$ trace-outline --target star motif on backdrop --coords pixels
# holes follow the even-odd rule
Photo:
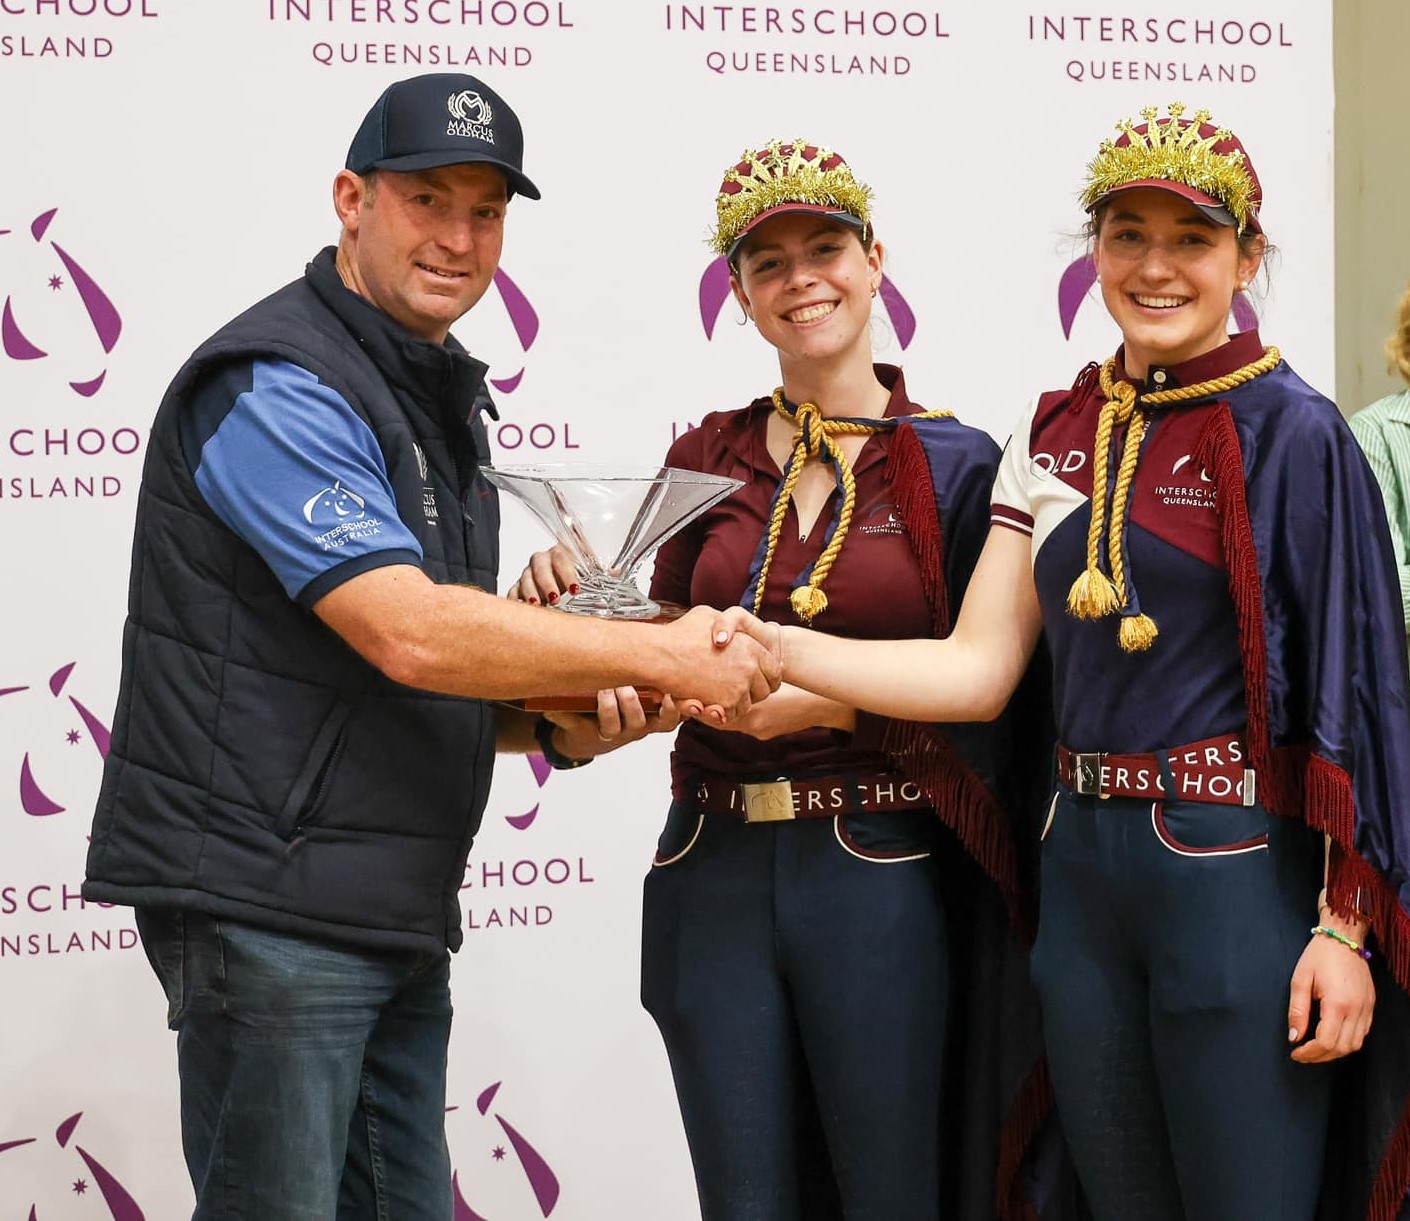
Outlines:
[[[78,1195],[82,1195],[86,1193],[87,1189],[87,1184],[84,1179],[80,1178],[75,1180],[72,1186],[73,1192]]]
[[[70,729],[66,735],[66,739],[69,744],[77,744],[81,739],[81,734],[75,729]]]
[[[493,1151],[492,1156],[496,1161],[502,1161],[506,1155],[506,1149],[502,1146],[496,1146]]]
[[[62,277],[56,274],[51,276],[48,281],[49,287],[55,291],[59,291],[64,286],[64,281]]]

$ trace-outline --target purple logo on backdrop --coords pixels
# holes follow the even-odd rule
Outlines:
[[[489,376],[488,385],[500,395],[510,395],[521,386],[526,371],[523,360],[538,338],[540,327],[539,316],[523,290],[500,268],[493,279],[515,338],[507,343],[508,350],[518,349],[519,367],[511,376]],[[543,419],[533,420],[511,418],[487,425],[494,450],[502,455],[523,449],[538,451],[556,449],[574,450],[582,447],[572,436],[572,421]],[[467,325],[467,332],[475,332],[479,337],[470,345],[477,350],[489,349],[489,358],[494,362],[500,349],[495,338],[487,338],[486,321],[492,329],[498,323],[487,319],[482,305]]]
[[[1087,254],[1072,262],[1061,275],[1058,288],[1058,312],[1065,338],[1070,338],[1077,314],[1097,280],[1097,272],[1091,256]],[[1254,329],[1258,323],[1257,314],[1247,294],[1240,292],[1233,299],[1232,312],[1238,331]]]
[[[59,262],[42,283],[32,282],[16,286],[15,293],[63,293],[71,290],[78,295],[89,323],[105,354],[111,353],[121,333],[122,321],[113,303],[86,270],[56,242],[46,243]],[[20,361],[35,361],[47,358],[51,353],[40,345],[21,327],[19,315],[24,314],[23,304],[17,308],[14,293],[7,292],[0,313],[0,348],[9,359]],[[43,244],[58,208],[42,212],[29,226],[29,232],[34,242]],[[103,368],[96,376],[69,382],[70,387],[80,396],[91,397],[101,388],[107,372]],[[10,229],[0,229],[0,236],[19,236]]]
[[[529,753],[526,757],[535,781],[540,790],[544,786],[552,773],[551,765],[539,753]],[[541,805],[536,802],[527,812],[516,816],[506,816],[506,822],[516,830],[525,830],[534,823]]]
[[[516,1128],[496,1112],[493,1116],[513,1152],[542,1217],[550,1218],[559,1202],[560,1186],[557,1177],[544,1158]],[[504,1218],[489,1218],[470,1207],[461,1191],[459,1171],[455,1171],[452,1180],[456,1221],[505,1221]],[[488,1115],[502,1083],[497,1082],[483,1091],[476,1100],[476,1108],[481,1116]],[[495,1143],[488,1156],[496,1163],[504,1163],[509,1153],[502,1144]],[[450,1106],[448,1112],[458,1109]]]
[[[19,793],[22,810],[30,816],[41,817],[62,813],[67,808],[50,797],[34,776],[31,764],[31,752],[26,749],[20,766]],[[72,696],[67,696],[68,702],[87,731],[87,737],[102,758],[106,758],[110,744],[110,730],[84,704]],[[51,697],[62,701],[66,685],[77,663],[71,662],[57,669],[49,678],[47,684]],[[63,735],[70,746],[79,746],[86,735],[74,724]],[[19,694],[32,690],[27,686],[0,688],[0,698]]]
[[[493,281],[499,292],[518,340],[524,353],[528,352],[537,338],[540,325],[538,315],[524,293],[510,277],[498,268]],[[490,384],[498,391],[505,394],[512,393],[519,385],[525,373],[522,366],[512,377],[500,379],[490,378]]]
[[[730,276],[726,259],[721,256],[712,261],[702,275],[699,286],[699,303],[701,320],[707,339],[711,339],[723,307],[730,294],[729,282]],[[907,301],[889,277],[883,275],[878,295],[891,321],[902,350],[910,345],[917,329],[915,316]]]
[[[111,1221],[145,1221],[144,1213],[132,1196],[110,1171],[81,1145],[73,1144],[73,1151],[78,1157],[73,1160],[71,1173],[75,1174],[64,1190],[64,1195],[86,1196],[94,1188],[105,1204]],[[83,1113],[79,1112],[64,1120],[55,1131],[54,1138],[60,1149],[67,1150]],[[0,1169],[12,1160],[5,1156],[13,1151],[28,1148],[32,1151],[41,1147],[36,1137],[0,1142]],[[28,1221],[54,1221],[55,1214],[47,1209],[41,1214],[38,1201],[30,1203]]]

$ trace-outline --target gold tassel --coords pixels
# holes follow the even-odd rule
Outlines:
[[[823,590],[815,586],[806,585],[794,588],[789,599],[795,612],[806,625],[817,615],[826,610],[829,601]]]
[[[1114,380],[1115,358],[1109,358],[1101,368],[1100,387],[1107,400],[1101,411],[1094,441],[1092,513],[1087,542],[1086,568],[1071,584],[1066,609],[1077,619],[1097,619],[1127,607],[1124,543],[1125,526],[1130,510],[1130,493],[1147,422],[1141,406],[1188,401],[1224,392],[1251,381],[1276,367],[1282,359],[1277,348],[1267,347],[1262,358],[1227,375],[1189,386],[1137,396],[1131,383]],[[1119,646],[1128,653],[1148,650],[1160,633],[1155,623],[1145,614],[1122,616],[1119,628]],[[1105,488],[1109,459],[1109,444],[1114,425],[1129,423],[1112,500],[1110,520],[1106,520]],[[1109,578],[1098,566],[1098,540],[1104,531],[1108,536],[1108,551],[1112,574]]]
[[[1123,651],[1130,653],[1144,651],[1150,648],[1159,634],[1157,626],[1150,617],[1143,613],[1132,616],[1125,616],[1121,619],[1119,633],[1119,643]]]
[[[890,422],[826,418],[815,403],[805,402],[790,410],[780,386],[772,395],[775,411],[794,426],[793,451],[787,475],[775,497],[773,512],[766,531],[765,553],[753,591],[754,609],[763,605],[763,597],[790,498],[807,461],[827,458],[834,462],[842,484],[843,499],[830,540],[812,569],[809,584],[795,588],[789,598],[794,611],[805,625],[828,608],[828,600],[821,588],[838,556],[853,518],[856,494],[855,478],[846,457],[834,437],[852,435],[869,435],[887,428]],[[950,411],[920,412],[908,419],[935,419],[951,417]]]
[[[1115,585],[1104,573],[1097,569],[1088,568],[1083,570],[1073,582],[1068,595],[1067,608],[1073,616],[1080,619],[1095,620],[1115,612],[1121,605],[1120,594]]]

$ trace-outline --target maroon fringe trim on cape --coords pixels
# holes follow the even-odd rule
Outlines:
[[[1067,395],[1068,401],[1067,410],[1071,413],[1077,413],[1085,407],[1089,397],[1100,393],[1100,366],[1094,362],[1089,362],[1080,371]]]
[[[937,727],[921,722],[889,721],[881,747],[907,777],[916,784],[944,822],[953,830],[965,849],[1000,889],[1014,933],[1025,947],[1031,947],[1036,930],[1036,916],[1019,885],[1014,843],[1007,819],[984,783],[974,774]]]
[[[1195,454],[1216,486],[1222,546],[1237,618],[1248,709],[1248,749],[1260,786],[1264,805],[1279,816],[1301,818],[1307,825],[1330,836],[1333,844],[1328,880],[1328,902],[1335,911],[1349,913],[1359,906],[1370,922],[1394,980],[1410,995],[1410,920],[1386,881],[1354,848],[1355,808],[1351,779],[1344,769],[1300,747],[1273,747],[1269,729],[1264,605],[1256,550],[1247,508],[1243,455],[1229,405],[1220,403],[1203,430]],[[1410,1108],[1409,1104],[1384,1152],[1370,1198],[1366,1221],[1394,1221],[1410,1180]]]
[[[1003,895],[1013,929],[1025,946],[1031,945],[1037,918],[1022,893],[1010,823],[988,789],[937,728],[929,724],[891,720],[884,734],[883,749],[923,793],[981,868],[991,877]],[[896,495],[897,512],[907,527],[931,613],[934,635],[940,639],[950,634],[951,622],[943,564],[944,540],[930,467],[918,437],[912,428],[901,428],[888,458],[887,478]]]
[[[913,552],[919,566],[923,589],[931,610],[933,632],[937,639],[948,636],[952,627],[943,568],[943,540],[930,467],[919,439],[912,428],[900,428],[888,458],[886,478],[896,495],[897,509],[909,533]]]
[[[1001,1221],[1039,1221],[1038,1214],[1032,1203],[1022,1196],[1019,1179],[1023,1159],[1054,1103],[1053,1089],[1047,1060],[1045,1056],[1038,1060],[1021,1087],[1003,1124],[998,1158],[996,1207]]]

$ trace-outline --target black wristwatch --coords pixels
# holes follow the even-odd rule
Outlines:
[[[566,770],[579,768],[593,762],[591,758],[576,759],[564,754],[553,745],[552,736],[557,727],[547,716],[539,715],[534,727],[534,736],[538,743],[545,761],[555,770]]]

